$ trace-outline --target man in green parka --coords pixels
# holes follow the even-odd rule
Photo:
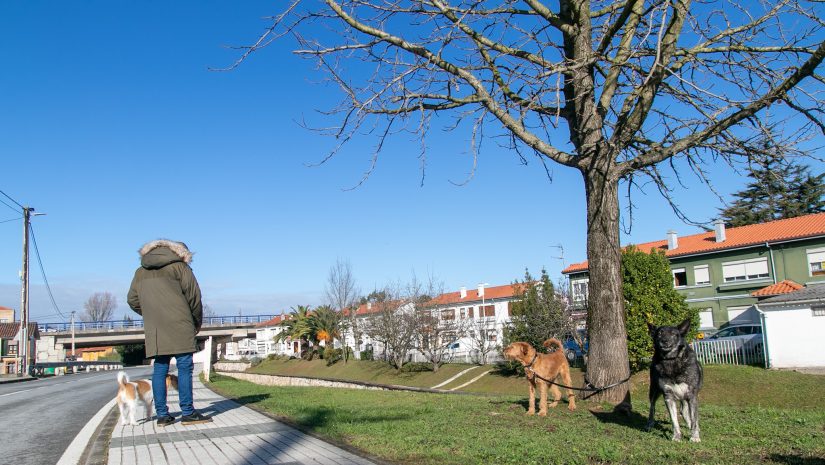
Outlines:
[[[158,426],[167,426],[175,421],[168,411],[166,383],[170,360],[174,356],[178,370],[178,388],[182,425],[213,421],[194,410],[192,389],[193,353],[197,351],[196,335],[201,327],[203,315],[200,288],[189,265],[192,259],[192,254],[184,243],[167,240],[155,240],[146,244],[139,250],[141,265],[136,271],[128,293],[127,301],[130,307],[143,317],[144,323],[146,357],[155,359],[152,382],[153,394]]]

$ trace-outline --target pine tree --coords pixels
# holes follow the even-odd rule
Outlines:
[[[729,227],[734,227],[805,215],[825,211],[825,202],[822,197],[825,192],[825,173],[815,176],[810,173],[810,168],[776,156],[767,158],[753,167],[748,175],[752,180],[744,190],[733,194],[735,200],[726,208],[720,209],[721,217]]]

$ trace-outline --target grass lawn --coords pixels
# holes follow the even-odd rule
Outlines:
[[[657,425],[653,432],[644,432],[647,409],[645,375],[634,377],[633,413],[628,417],[605,411],[597,404],[579,401],[579,410],[570,413],[563,402],[545,418],[526,416],[526,387],[523,380],[488,375],[478,387],[485,395],[455,395],[320,388],[266,387],[217,375],[210,386],[227,396],[288,420],[307,431],[353,447],[390,462],[423,464],[672,463],[772,463],[825,464],[825,378],[790,372],[773,372],[754,368],[708,366],[700,403],[701,444],[670,442],[671,429],[661,399],[657,408]],[[407,374],[404,379],[426,385],[420,377],[431,373]],[[373,372],[382,383],[409,384],[390,380]],[[342,378],[317,370],[313,376]],[[445,367],[459,371],[467,367]],[[503,393],[495,394],[497,385]]]

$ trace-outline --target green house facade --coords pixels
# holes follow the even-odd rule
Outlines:
[[[763,297],[770,296],[770,286],[787,281],[806,286],[825,284],[825,213],[804,216],[729,229],[720,222],[716,222],[714,231],[682,237],[673,231],[667,232],[667,239],[638,245],[639,249],[645,251],[662,250],[669,259],[675,288],[684,295],[688,304],[699,311],[701,329],[717,328],[728,322],[755,321],[755,313],[749,310],[758,299],[753,293]],[[568,276],[574,305],[585,305],[588,285],[587,261],[569,266],[562,272]]]

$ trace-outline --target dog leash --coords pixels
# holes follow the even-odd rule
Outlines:
[[[624,379],[606,386],[600,387],[593,386],[585,376],[585,386],[592,386],[588,388],[581,388],[564,385],[547,379],[539,375],[532,369],[527,366],[524,368],[530,371],[534,377],[538,378],[545,382],[566,389],[592,393],[585,398],[585,399],[595,394],[620,385],[630,380],[630,376]]]

